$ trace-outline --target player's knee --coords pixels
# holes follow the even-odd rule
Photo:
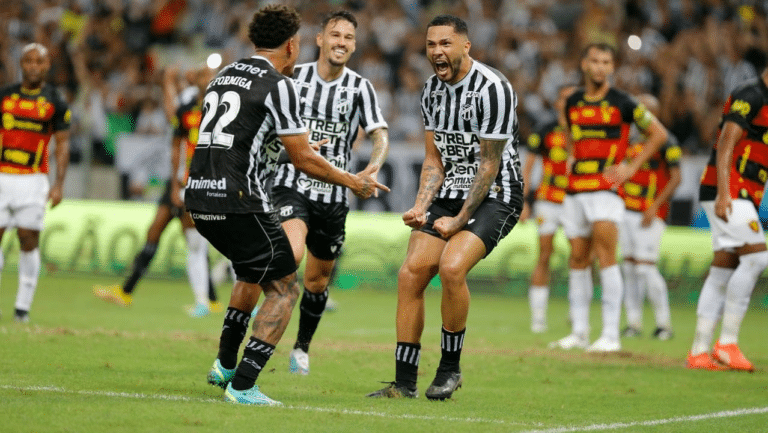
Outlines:
[[[462,284],[466,281],[467,269],[460,263],[448,263],[444,264],[441,264],[439,271],[440,279],[444,287],[447,286],[453,286],[458,284]]]
[[[416,262],[406,261],[401,267],[398,273],[398,281],[409,281],[417,279],[424,276],[433,275],[437,274],[437,264],[432,265]]]
[[[19,229],[18,232],[18,236],[20,244],[20,249],[23,251],[31,251],[39,247],[39,232],[27,230],[23,230]]]

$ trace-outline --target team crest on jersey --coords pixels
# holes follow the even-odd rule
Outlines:
[[[463,104],[460,110],[460,115],[463,120],[467,121],[471,120],[472,116],[473,106],[470,104]]]
[[[759,226],[760,228],[758,221],[754,220],[752,221],[750,221],[749,224],[750,229],[757,233],[759,232]]]
[[[336,103],[335,108],[338,113],[342,114],[346,114],[351,110],[351,106],[352,104],[350,99],[342,98],[340,98]]]
[[[280,208],[280,215],[283,217],[287,217],[293,214],[293,207],[289,205],[288,206],[284,206]]]

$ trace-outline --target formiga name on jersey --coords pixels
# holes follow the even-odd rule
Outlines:
[[[192,179],[191,176],[188,180],[186,187],[187,189],[198,190],[226,190],[226,178],[222,177],[221,179],[207,179],[203,178],[197,179]]]
[[[233,85],[238,86],[247,90],[251,90],[252,80],[245,77],[232,76],[226,75],[228,76],[221,76],[216,78],[209,83],[208,88],[219,85]]]

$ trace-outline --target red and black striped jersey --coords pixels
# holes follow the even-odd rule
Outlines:
[[[67,105],[53,86],[46,83],[41,88],[32,90],[24,88],[18,83],[0,89],[0,110],[2,118],[0,129],[0,172],[17,174],[48,173],[48,146],[52,135],[56,132],[69,129],[71,114]]]
[[[562,203],[568,186],[567,165],[567,152],[566,147],[567,133],[556,121],[546,124],[536,132],[529,135],[527,145],[530,152],[542,157],[542,177],[536,193],[536,200],[544,200],[556,203]]]
[[[195,98],[190,101],[182,105],[177,109],[173,123],[174,137],[180,137],[182,140],[185,158],[184,174],[182,179],[185,183],[188,176],[188,171],[197,142],[199,133],[199,127],[202,117],[201,101]]]
[[[573,193],[604,190],[610,190],[611,184],[603,175],[604,169],[620,162],[624,159],[629,145],[629,133],[631,124],[635,123],[644,131],[650,124],[652,117],[645,107],[625,92],[611,88],[602,99],[592,100],[586,97],[584,88],[577,90],[566,102],[565,113],[570,129],[573,146],[573,154],[575,161],[570,174],[568,192]]]
[[[768,174],[768,89],[762,79],[746,83],[735,90],[725,103],[718,138],[725,122],[734,122],[743,129],[743,134],[734,147],[730,178],[730,189],[731,197],[752,200],[756,208],[760,204]],[[717,141],[712,150],[710,158],[701,178],[700,201],[715,200],[717,193],[717,176],[716,163]]]
[[[675,137],[670,134],[666,143],[618,190],[624,200],[626,209],[641,212],[647,210],[653,203],[658,195],[666,186],[670,179],[670,168],[679,166],[682,151]],[[629,147],[626,158],[630,160],[641,153],[643,149],[643,143],[637,143]],[[662,219],[666,219],[669,209],[668,201],[658,208],[657,216]]]

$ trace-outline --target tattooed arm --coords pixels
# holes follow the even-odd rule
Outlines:
[[[376,180],[379,171],[387,158],[389,147],[388,129],[384,127],[373,130],[369,135],[369,136],[373,143],[373,147],[366,170],[370,171],[372,177]],[[374,197],[378,197],[378,190],[374,190]]]
[[[409,210],[403,214],[403,220],[406,225],[413,228],[419,228],[426,223],[426,211],[442,185],[445,176],[443,164],[438,150],[434,143],[434,131],[425,131],[425,160],[422,166],[419,188],[414,206]]]
[[[488,140],[480,139],[480,149],[481,157],[478,172],[469,190],[468,195],[459,213],[454,217],[443,217],[437,220],[434,225],[435,230],[445,238],[449,238],[463,228],[467,223],[478,207],[487,196],[491,186],[497,176],[501,160],[501,156],[503,151],[506,140]]]

